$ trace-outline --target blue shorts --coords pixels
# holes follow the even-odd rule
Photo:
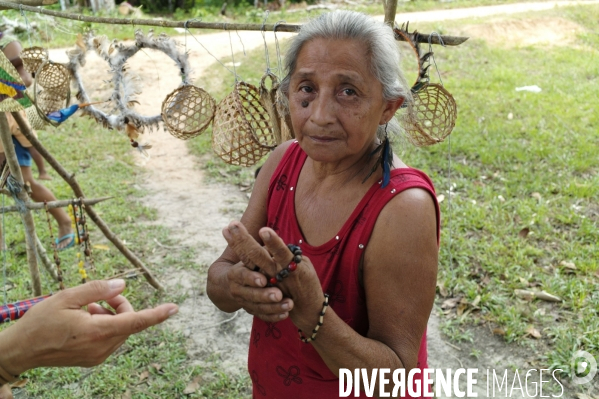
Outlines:
[[[15,150],[19,165],[25,167],[31,167],[32,161],[32,157],[30,152],[28,148],[22,146],[18,140],[12,135],[12,140],[14,144]]]

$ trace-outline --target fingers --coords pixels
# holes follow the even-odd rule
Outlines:
[[[265,246],[272,255],[276,263],[284,267],[290,263],[293,259],[293,255],[287,246],[281,238],[270,228],[266,227],[260,229],[259,234],[263,241]]]
[[[116,312],[118,314],[128,312],[134,312],[134,308],[133,307],[125,297],[121,295],[117,295],[116,297],[108,299],[106,301]]]
[[[95,314],[102,315],[113,315],[115,314],[111,311],[96,303],[91,303],[87,305],[88,314],[89,313],[93,315]]]
[[[100,338],[105,338],[123,336],[127,336],[144,330],[147,328],[163,322],[169,317],[177,313],[179,308],[174,304],[164,304],[152,309],[147,309],[136,312],[126,312],[111,316],[105,315],[94,315]]]
[[[67,307],[75,309],[90,304],[90,303],[113,298],[122,292],[125,287],[125,281],[121,279],[117,279],[108,281],[98,280],[92,281],[76,287],[70,288],[54,296],[59,298],[65,302]]]
[[[263,269],[272,272],[276,270],[276,266],[272,258],[266,249],[261,246],[247,231],[245,227],[239,222],[235,221],[230,223],[228,227],[223,230],[223,234],[229,245],[239,257],[242,262],[248,267],[256,265]]]
[[[267,279],[262,273],[251,271],[243,266],[239,265],[239,267],[235,266],[230,269],[227,276],[230,281],[236,284],[253,287],[265,287],[267,283]]]

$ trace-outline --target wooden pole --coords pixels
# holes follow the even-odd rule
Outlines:
[[[23,178],[14,147],[14,146],[5,112],[0,112],[0,136],[4,149],[6,158],[12,175],[21,187],[20,191],[16,195],[15,200],[21,201],[25,203],[29,202],[29,197],[26,192],[24,187]],[[37,261],[35,236],[36,238],[34,221],[30,210],[26,208],[26,211],[21,214],[25,229],[26,247],[27,258],[32,282],[33,293],[36,297],[42,295],[41,281]],[[19,115],[18,113],[12,113]]]
[[[16,9],[21,9],[25,11],[84,22],[99,23],[115,25],[146,26],[151,26],[169,28],[207,29],[220,30],[249,31],[274,31],[275,27],[277,32],[289,32],[296,33],[301,27],[301,25],[287,24],[266,24],[226,23],[210,22],[188,21],[173,21],[141,19],[131,19],[98,17],[79,14],[67,13],[11,3],[3,0],[0,3],[0,7]],[[453,46],[461,44],[469,38],[467,37],[443,36],[435,35],[430,38],[432,44],[440,44],[440,37],[445,45]],[[393,3],[391,21],[394,21],[397,0],[387,0],[388,10]],[[428,43],[430,34],[421,33],[419,37],[419,42],[424,43]],[[406,40],[401,37],[397,40]],[[387,21],[387,14],[384,20]]]
[[[59,279],[56,267],[52,262],[48,256],[47,253],[40,240],[36,235],[36,246],[37,252],[42,263],[45,268],[52,278],[57,282],[59,282]]]
[[[385,5],[385,17],[384,22],[388,25],[393,28],[394,26],[396,14],[397,4],[397,0],[386,0]],[[429,35],[426,35],[427,39]]]
[[[108,196],[95,199],[83,199],[81,202],[79,199],[73,200],[60,200],[48,202],[46,203],[48,209],[52,209],[62,207],[66,207],[70,205],[74,202],[78,205],[82,202],[85,206],[93,205],[106,200],[113,198],[114,197]],[[26,204],[26,207],[31,210],[45,209],[46,207],[44,203],[37,203],[31,202]],[[0,213],[6,213],[18,211],[18,206],[10,206],[8,207],[0,208]]]
[[[128,259],[133,266],[144,271],[144,276],[149,283],[156,289],[163,290],[162,286],[154,277],[151,272],[141,261],[138,257],[127,248],[117,236],[95,212],[90,204],[83,207],[90,218],[103,233],[108,240]],[[68,173],[56,159],[52,156],[32,133],[30,128],[23,116],[14,111],[12,114],[20,128],[22,133],[52,167],[69,185],[78,198],[84,198],[85,196],[74,175]]]
[[[58,2],[58,0],[6,0],[6,2],[16,4],[18,9],[19,5],[33,6],[39,6],[50,5],[54,4]],[[9,7],[4,7],[0,6],[0,10],[7,9],[11,8]]]

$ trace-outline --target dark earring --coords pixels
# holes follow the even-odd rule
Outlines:
[[[302,107],[304,108],[308,107],[309,103],[308,101],[302,101],[301,104]]]

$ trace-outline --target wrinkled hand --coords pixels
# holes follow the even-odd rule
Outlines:
[[[244,309],[250,308],[249,312],[266,321],[274,322],[283,319],[275,317],[283,304],[289,303],[290,307],[288,311],[289,316],[297,327],[306,331],[311,331],[318,320],[318,315],[322,309],[322,305],[324,296],[319,279],[309,258],[304,255],[295,272],[290,273],[289,277],[278,283],[273,287],[261,288],[266,287],[268,278],[275,276],[279,271],[287,267],[294,257],[284,242],[272,229],[265,227],[259,230],[259,234],[264,243],[264,248],[251,236],[240,222],[234,221],[222,232],[230,247],[240,258],[241,262],[232,268],[229,274],[230,281],[234,281],[236,285],[231,290]],[[259,266],[259,271],[254,271],[255,266]]]
[[[136,312],[126,298],[120,295],[126,286],[123,280],[93,281],[61,292],[35,305],[16,323],[2,333],[2,341],[12,343],[11,348],[1,348],[7,351],[0,361],[6,370],[16,375],[33,368],[48,366],[71,366],[90,367],[100,364],[112,353],[123,344],[130,335],[162,322],[179,310],[175,304],[164,304],[152,309],[147,309]],[[94,302],[105,300],[115,311],[108,310]],[[81,309],[87,305],[88,310]]]

